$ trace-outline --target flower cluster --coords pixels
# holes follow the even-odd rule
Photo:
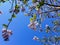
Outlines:
[[[10,36],[11,34],[12,36],[12,31],[10,30],[3,29],[2,32],[2,36],[4,39],[4,41],[8,41]]]
[[[34,30],[36,30],[36,26],[38,25],[37,21],[33,21],[35,22],[29,22],[31,23],[27,26]]]

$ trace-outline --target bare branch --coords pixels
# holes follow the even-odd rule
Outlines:
[[[55,7],[60,7],[59,5],[56,5],[45,3],[44,4]]]

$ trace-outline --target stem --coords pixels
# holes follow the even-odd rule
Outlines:
[[[12,21],[9,21],[7,25],[6,31],[7,30],[9,26]],[[13,19],[12,15],[10,19],[12,20]],[[14,13],[14,12],[13,11],[13,13]]]
[[[9,26],[12,21],[13,18],[12,15],[10,19],[12,20],[8,22],[6,29],[7,30]],[[14,0],[12,0],[11,10],[12,8],[13,10],[13,6]],[[15,1],[15,6],[17,4],[16,0]],[[14,10],[13,13],[11,14],[14,14]]]

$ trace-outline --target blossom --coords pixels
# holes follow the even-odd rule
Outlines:
[[[39,40],[39,39],[36,35],[35,37],[34,35],[33,40]]]
[[[30,27],[32,29],[36,30],[36,26],[38,25],[37,21],[33,21],[35,22],[29,22],[31,23],[27,26]]]
[[[2,36],[6,42],[7,41],[9,40],[9,36],[12,35],[12,31],[10,30],[3,29],[2,32]]]
[[[21,6],[21,11],[24,12],[25,10],[24,6]]]
[[[2,11],[0,11],[0,14],[2,14]]]

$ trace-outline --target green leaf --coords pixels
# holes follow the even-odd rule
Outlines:
[[[11,16],[14,18],[16,18],[16,15],[14,14]]]
[[[42,2],[39,2],[40,7],[44,5],[44,0],[40,1]]]
[[[19,9],[19,5],[16,4],[15,7],[15,9]]]
[[[27,4],[27,0],[23,0],[23,3],[26,4]]]
[[[57,15],[60,16],[60,13]]]
[[[37,0],[32,0],[33,3],[37,2]]]
[[[36,14],[34,14],[33,17],[34,21],[36,18]]]
[[[2,25],[5,27],[7,27],[7,25],[5,24]]]
[[[58,21],[54,21],[54,24],[57,25],[58,23]]]
[[[33,18],[30,18],[30,22],[34,21],[33,20]]]

